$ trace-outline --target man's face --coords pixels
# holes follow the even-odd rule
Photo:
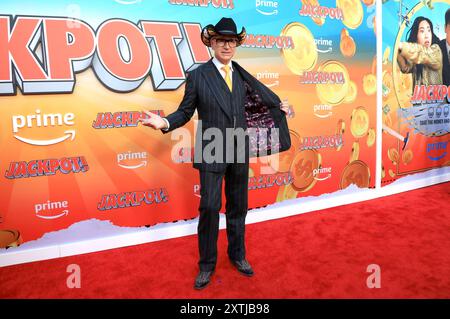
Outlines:
[[[223,64],[228,64],[235,54],[236,48],[238,42],[236,36],[224,36],[220,35],[212,38],[211,41],[211,48],[213,49],[215,57]]]

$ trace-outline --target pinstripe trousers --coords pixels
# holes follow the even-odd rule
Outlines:
[[[247,160],[247,163],[228,163],[225,172],[212,172],[200,170],[201,199],[199,209],[200,214],[198,228],[198,243],[200,256],[199,261],[199,266],[201,271],[214,271],[217,260],[217,243],[219,227],[219,212],[222,205],[222,183],[225,178],[226,217],[226,226],[228,242],[228,255],[231,260],[241,260],[245,258],[245,219],[247,214],[248,204],[248,180],[249,164]]]

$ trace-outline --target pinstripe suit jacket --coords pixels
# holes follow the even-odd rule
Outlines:
[[[443,84],[449,86],[450,84],[450,66],[449,57],[446,44],[446,39],[444,39],[439,42],[440,49],[441,48],[443,59],[443,68],[442,70]]]
[[[219,172],[226,170],[226,162],[216,162],[208,163],[204,161],[202,155],[206,145],[212,141],[203,138],[203,133],[207,128],[216,128],[220,130],[225,140],[227,128],[248,128],[244,104],[247,93],[243,85],[245,81],[260,95],[262,104],[268,107],[269,115],[273,120],[275,127],[279,129],[280,152],[289,149],[291,144],[285,113],[280,110],[280,101],[279,97],[235,62],[233,60],[233,93],[231,94],[223,78],[215,66],[211,60],[188,73],[184,96],[177,110],[166,117],[170,125],[169,130],[162,132],[167,133],[188,123],[197,108],[199,122],[197,133],[193,167],[202,170]],[[227,144],[224,139],[223,145]],[[224,153],[228,151],[224,148]]]

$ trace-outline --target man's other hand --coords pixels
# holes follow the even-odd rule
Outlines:
[[[280,109],[286,114],[290,113],[289,112],[290,106],[287,98],[283,100],[280,104]]]
[[[167,125],[163,118],[158,115],[148,111],[144,110],[143,112],[149,116],[148,118],[140,118],[139,120],[143,125],[151,127],[156,130],[163,129],[167,128]]]

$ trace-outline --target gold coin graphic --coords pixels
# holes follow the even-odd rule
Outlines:
[[[392,178],[394,178],[396,175],[392,169],[389,169],[388,173],[389,171],[389,176]]]
[[[358,141],[354,142],[352,148],[349,163],[350,163],[359,159],[360,148],[359,143],[360,142],[356,142]]]
[[[361,24],[363,19],[363,8],[360,0],[336,0],[336,6],[342,10],[343,14],[343,24],[349,28],[354,29],[358,28]]]
[[[400,156],[397,150],[393,148],[390,148],[388,151],[388,158],[395,164],[399,163]]]
[[[376,75],[374,74],[366,74],[363,78],[363,88],[364,92],[368,95],[372,95],[376,93],[377,86],[376,81]]]
[[[403,151],[402,158],[403,162],[406,166],[407,165],[412,161],[413,157],[413,152],[409,149],[404,152]]]
[[[357,160],[350,163],[345,167],[341,176],[341,180],[340,185],[341,189],[347,188],[350,184],[354,184],[361,188],[369,187],[370,177],[370,170],[365,162]]]
[[[301,143],[301,139],[298,133],[292,130],[289,130],[291,141],[291,148],[284,152],[268,156],[267,160],[272,169],[278,172],[284,173],[289,171],[291,165],[296,153],[300,150]]]
[[[339,119],[337,125],[336,134],[339,135],[344,135],[345,131],[345,121],[343,119]],[[340,151],[343,145],[344,144],[340,144],[336,149],[336,151]]]
[[[347,70],[345,66],[337,61],[331,60],[326,62],[320,66],[318,71],[326,73],[335,75],[336,79],[339,79],[341,81],[334,81],[338,83],[333,83],[317,84],[316,87],[317,94],[322,103],[326,104],[337,105],[343,102],[348,93],[349,85],[350,78]]]
[[[289,185],[285,185],[280,187],[279,188],[277,196],[276,202],[280,202],[286,200],[297,198],[298,193],[297,191],[293,189],[293,188],[290,183]]]
[[[342,54],[346,57],[353,57],[356,52],[356,45],[354,39],[350,36],[345,36],[341,38],[340,45],[340,49]]]
[[[0,230],[0,248],[6,248],[15,247],[19,246],[22,242],[22,239],[19,231],[17,230]]]
[[[367,132],[369,128],[369,116],[365,108],[361,106],[359,107],[358,107],[352,111],[351,119],[350,130],[352,134],[355,138],[360,138],[364,136]]]
[[[299,75],[302,75],[304,71],[309,71],[315,67],[318,57],[317,46],[314,40],[314,37],[310,30],[304,25],[296,21],[285,26],[281,32],[281,36],[290,37],[292,38],[294,44],[294,48],[290,48],[282,49],[282,55],[286,65],[292,73]]]
[[[313,170],[320,168],[321,161],[321,157],[319,153],[315,150],[304,150],[297,153],[292,163],[291,170],[292,175],[293,179],[292,186],[295,191],[301,192],[305,192],[309,190],[314,186],[317,181],[314,177]]]
[[[401,82],[401,86],[405,92],[411,92],[413,83],[411,74],[402,74],[404,73],[400,74]]]
[[[372,6],[375,2],[375,0],[362,0],[365,5],[368,6]]]
[[[348,92],[344,100],[345,103],[351,103],[355,101],[357,96],[357,87],[355,83],[356,82],[350,81],[349,84]]]
[[[392,74],[388,71],[384,70],[382,74],[382,93],[383,99],[387,99],[393,90],[393,79]]]
[[[340,37],[341,39],[347,36],[349,36],[349,33],[347,29],[345,28],[344,27],[341,31]]]
[[[368,147],[372,147],[374,145],[376,138],[376,133],[374,129],[372,128],[368,130],[367,134],[367,138],[366,142]]]
[[[390,50],[391,50],[389,46],[387,46],[384,51],[383,55],[383,59],[382,60],[383,64],[387,64],[389,61],[390,54]]]
[[[376,75],[377,71],[377,59],[376,55],[375,55],[372,62],[371,73],[375,75]]]
[[[376,37],[377,33],[376,21],[376,17],[374,14],[372,21],[373,19],[373,29]]]

